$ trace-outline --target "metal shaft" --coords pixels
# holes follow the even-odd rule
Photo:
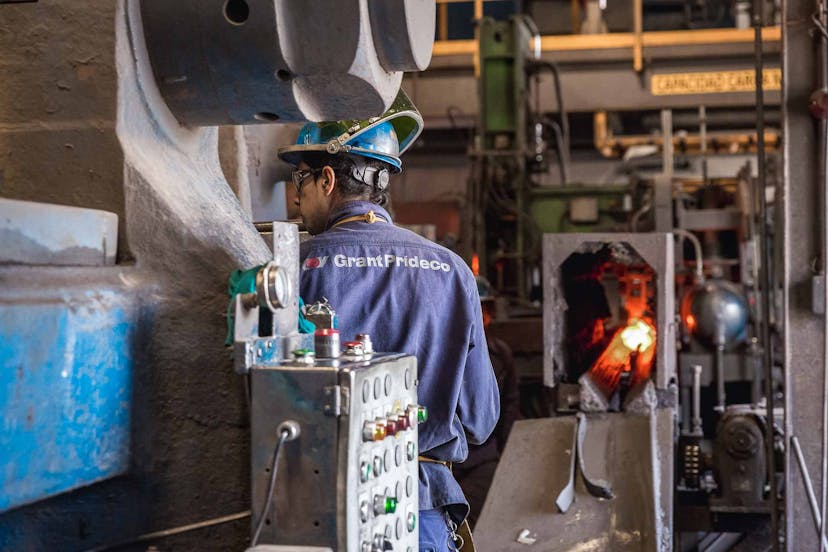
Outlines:
[[[702,433],[702,427],[700,398],[701,390],[701,376],[702,368],[699,364],[692,367],[693,371],[692,394],[692,434],[700,436]]]
[[[703,105],[699,107],[700,140],[702,163],[702,171],[703,183],[706,187],[708,181],[707,140],[707,133],[706,135],[707,125],[706,109]]]
[[[821,530],[821,521],[819,508],[812,483],[797,436],[791,436],[791,447],[794,451],[803,480],[807,495],[809,504],[814,522],[818,532]],[[825,535],[821,535],[822,548],[828,547],[828,542]]]
[[[663,166],[662,170],[664,175],[672,177],[674,165],[673,153],[673,134],[672,111],[666,109],[661,111],[662,146],[662,162]]]
[[[724,412],[726,403],[726,396],[724,376],[724,345],[718,345],[716,349],[715,358],[715,373],[717,389],[717,410],[720,412]]]
[[[758,195],[760,208],[762,261],[760,271],[762,283],[762,338],[765,368],[766,422],[765,432],[768,478],[770,493],[769,499],[771,508],[771,544],[774,551],[779,551],[779,516],[777,500],[776,471],[774,452],[774,418],[773,375],[773,351],[770,334],[770,307],[773,292],[771,274],[772,261],[770,245],[768,241],[768,216],[766,194],[766,168],[764,132],[763,61],[762,25],[763,21],[762,14],[764,6],[763,0],[754,0],[753,5],[756,107],[757,121],[757,167]]]
[[[825,529],[824,522],[828,508],[828,285],[823,285],[824,294],[823,299],[824,320],[823,335],[823,410],[822,433],[821,470],[821,521],[820,532],[821,538],[825,539]],[[828,204],[828,150],[828,122],[820,121],[820,150],[822,186],[823,213],[828,213],[825,209]],[[823,235],[822,240],[822,249],[823,277],[828,276],[828,225],[825,218],[822,224]],[[821,552],[828,550],[823,541]],[[825,43],[824,37],[821,42]]]
[[[828,550],[825,538],[825,523],[828,498],[828,286],[823,285],[823,325],[823,408],[821,458],[821,511],[817,521],[821,541],[820,548],[821,552]],[[821,272],[824,279],[828,273],[828,227],[825,207],[828,203],[828,121],[819,120],[819,148],[818,152],[820,185],[819,190],[822,208],[817,210],[822,233],[820,237],[821,253]],[[828,89],[828,71],[825,66],[828,61],[828,41],[823,33],[819,33],[819,45],[817,63],[819,68],[818,85],[820,90]],[[816,0],[816,17],[824,28],[827,20],[825,0]],[[800,469],[805,472],[801,464]]]

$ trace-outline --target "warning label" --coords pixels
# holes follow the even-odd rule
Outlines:
[[[651,93],[656,96],[746,92],[753,92],[755,88],[755,70],[749,69],[747,70],[661,74],[653,75],[651,79]],[[777,68],[763,70],[763,89],[768,90],[781,90],[781,69]]]

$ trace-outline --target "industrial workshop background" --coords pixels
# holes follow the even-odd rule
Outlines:
[[[340,348],[298,332],[299,242],[309,237],[298,218],[290,166],[276,157],[305,121],[366,120],[384,113],[421,118],[424,130],[403,157],[405,168],[390,184],[393,221],[459,254],[475,274],[490,321],[486,336],[510,350],[518,417],[490,466],[485,496],[471,505],[479,551],[706,550],[827,550],[828,446],[828,7],[823,0],[122,0],[0,0],[0,550],[244,550],[258,539],[297,550],[414,550],[417,500],[406,488],[416,469],[417,426],[428,417],[416,400],[416,362],[403,351],[372,352],[367,336]],[[228,295],[228,276],[251,268],[252,290]],[[300,311],[323,328],[334,325],[333,304]],[[387,486],[370,503],[361,499],[368,475]],[[387,440],[392,460],[366,462]],[[314,483],[285,475],[314,470]],[[303,432],[273,421],[298,418]],[[280,446],[289,451],[276,480]]]

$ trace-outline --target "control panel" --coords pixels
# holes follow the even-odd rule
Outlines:
[[[316,358],[308,351],[298,351],[295,359],[251,369],[252,459],[253,525],[258,525],[268,495],[273,455],[279,439],[278,427],[287,420],[297,423],[300,429],[298,438],[284,443],[271,501],[259,543],[302,546],[320,546],[343,552],[418,552],[418,424],[427,420],[427,411],[417,405],[417,366],[415,357],[395,354],[367,353],[360,347],[346,344],[345,353],[337,358]]]

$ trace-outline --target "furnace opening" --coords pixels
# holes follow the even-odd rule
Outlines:
[[[655,370],[655,352],[657,347],[656,314],[656,272],[628,243],[588,243],[567,258],[561,266],[561,278],[566,308],[565,342],[567,351],[566,381],[575,382],[587,374],[609,401],[617,393],[622,400],[627,392],[649,379]]]

